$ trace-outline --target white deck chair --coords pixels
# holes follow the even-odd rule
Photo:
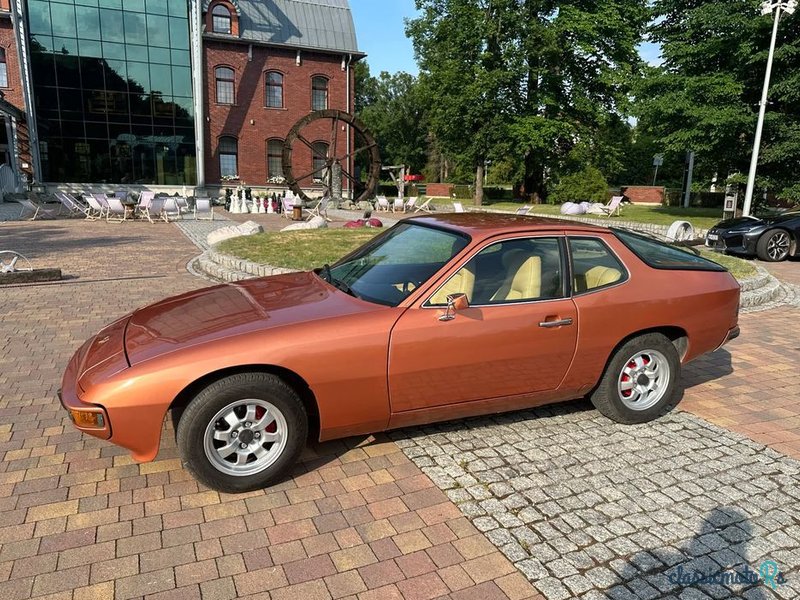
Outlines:
[[[117,190],[114,192],[114,196],[120,200],[123,201],[127,200],[129,194],[127,190]]]
[[[17,200],[22,207],[19,218],[20,220],[25,219],[33,221],[39,218],[47,219],[48,218],[55,218],[60,210],[58,209],[49,209],[28,199]],[[31,216],[23,217],[26,213],[30,213]]]
[[[162,216],[166,222],[170,222],[171,217],[178,219],[182,217],[178,200],[180,199],[173,197],[165,197],[162,212]]]
[[[103,218],[107,217],[109,210],[109,206],[106,194],[98,194],[96,193],[91,195],[100,207],[100,218]]]
[[[87,195],[85,198],[91,210],[91,219],[102,219],[105,215],[105,209],[103,205],[96,199],[94,195]]]
[[[327,221],[331,221],[327,215],[327,210],[330,200],[327,196],[323,196],[313,207],[308,210],[308,215],[306,220],[310,220],[314,217],[318,216],[322,217]]]
[[[151,191],[142,191],[139,198],[138,202],[136,206],[136,213],[141,217],[147,217],[147,212],[150,205],[152,201],[155,196],[155,193]]]
[[[108,206],[108,210],[106,213],[106,222],[123,222],[127,220],[128,210],[123,204],[119,197],[107,197]]]
[[[61,203],[63,207],[67,209],[69,216],[78,216],[82,215],[87,219],[92,219],[90,208],[78,202],[77,199],[66,193],[61,191],[56,191],[54,195]]]
[[[206,219],[213,221],[214,219],[214,209],[210,198],[195,198],[194,217],[195,221],[201,218],[199,215],[208,215]]]
[[[418,201],[418,197],[416,196],[412,196],[410,197],[409,197],[405,204],[404,211],[408,212],[415,211],[416,207],[416,202]]]
[[[429,205],[432,199],[431,197],[427,197],[424,202],[415,208],[415,212],[420,212],[420,211],[428,213],[432,213],[434,208]]]
[[[181,215],[190,211],[189,204],[187,199],[183,197],[179,197],[175,199]]]
[[[466,212],[461,202],[453,202],[453,208],[455,213],[462,213]]]
[[[525,206],[518,208],[515,213],[516,215],[521,216],[527,215],[531,208],[530,206],[526,205]]]
[[[389,212],[391,209],[388,199],[384,195],[380,195],[376,197],[376,211],[382,211]]]
[[[598,208],[603,211],[604,214],[609,217],[616,213],[617,216],[620,216],[620,206],[624,196],[613,196],[608,204],[604,206]]]
[[[292,219],[292,215],[295,202],[295,199],[293,195],[288,195],[280,199],[282,209],[281,213],[284,218],[288,219]]]
[[[165,198],[152,198],[143,210],[143,215],[150,223],[154,223],[154,219],[159,220],[164,220],[163,211],[165,202]]]
[[[405,212],[405,204],[404,200],[400,198],[393,199],[392,208],[392,212]]]

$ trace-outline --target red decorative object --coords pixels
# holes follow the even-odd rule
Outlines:
[[[408,182],[409,181],[423,181],[424,179],[424,175],[418,174],[410,174],[404,176],[404,180]]]

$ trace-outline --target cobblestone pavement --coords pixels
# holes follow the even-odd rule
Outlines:
[[[692,589],[670,582],[669,575],[682,571],[710,573],[749,565],[756,570],[764,559],[776,560],[788,582],[776,591],[783,598],[800,596],[800,462],[680,411],[647,425],[623,426],[611,423],[583,404],[563,406],[395,433],[397,443],[497,547],[525,574],[548,599],[584,598],[714,598],[741,597],[755,599],[775,597],[762,585],[704,585]]]
[[[36,267],[61,267],[68,279],[57,283],[0,288],[0,600],[85,600],[89,599],[220,600],[235,598],[266,600],[325,600],[336,598],[367,600],[425,599],[437,597],[519,600],[538,596],[529,583],[392,442],[371,437],[312,446],[289,480],[268,490],[242,495],[218,494],[197,485],[182,468],[176,452],[171,424],[166,422],[161,452],[155,462],[138,465],[115,446],[76,432],[55,398],[64,365],[83,340],[109,321],[146,303],[206,284],[185,271],[186,262],[199,251],[172,225],[135,222],[119,224],[63,220],[0,225],[0,243],[29,255]]]

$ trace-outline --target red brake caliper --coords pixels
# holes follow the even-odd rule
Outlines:
[[[270,433],[275,433],[277,429],[277,425],[276,421],[271,422],[264,430],[265,432]],[[259,420],[263,417],[267,410],[260,406],[256,406],[256,419]]]
[[[630,377],[627,373],[623,373],[621,379],[622,382],[626,382],[630,381]],[[632,395],[632,390],[622,390],[622,395],[627,397]],[[635,368],[635,361],[630,361],[627,365],[628,368]]]

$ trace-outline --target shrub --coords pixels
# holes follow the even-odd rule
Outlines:
[[[549,197],[550,201],[557,204],[569,201],[576,202],[584,201],[605,203],[608,199],[608,184],[600,171],[594,167],[588,166],[582,170],[572,174],[564,176],[554,187]]]

